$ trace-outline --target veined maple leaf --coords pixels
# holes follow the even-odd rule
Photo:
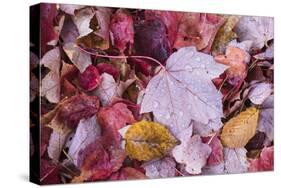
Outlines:
[[[199,52],[197,52],[195,47],[185,47],[172,54],[167,61],[166,66],[156,75],[150,80],[145,91],[145,94],[141,104],[141,113],[153,112],[155,119],[159,122],[169,127],[173,134],[176,136],[184,129],[189,126],[191,120],[194,120],[206,124],[211,120],[223,116],[222,105],[221,101],[222,97],[221,93],[216,88],[211,79],[218,77],[228,67],[226,66],[215,62],[212,56]]]

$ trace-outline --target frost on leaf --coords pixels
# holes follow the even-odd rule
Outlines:
[[[125,134],[124,138],[126,143],[125,148],[127,152],[130,157],[142,161],[146,161],[159,158],[163,156],[169,152],[177,143],[176,138],[169,132],[167,128],[158,123],[145,121],[137,122],[133,124],[128,129]]]
[[[174,177],[176,173],[176,164],[173,158],[169,157],[165,157],[165,158],[158,160],[145,163],[142,165],[145,170],[145,173],[147,177],[152,178],[161,178]]]
[[[43,57],[40,62],[41,65],[43,65],[49,69],[51,71],[42,79],[41,86],[41,96],[46,96],[46,97],[50,102],[54,103],[58,103],[60,100],[60,71],[61,61],[60,52],[58,47],[55,48],[47,52]]]
[[[230,173],[228,174],[235,173],[243,173],[248,171],[248,168],[249,164],[247,160],[247,155],[246,157],[247,150],[244,148],[235,148],[237,149],[224,148],[225,169],[225,173]]]
[[[206,124],[213,119],[219,118],[223,116],[222,107],[222,95],[216,88],[212,82],[212,79],[218,77],[227,67],[215,62],[212,56],[203,53],[197,52],[194,47],[185,47],[187,48],[182,48],[170,56],[167,62],[165,70],[162,70],[150,80],[145,91],[145,94],[141,106],[141,113],[153,112],[156,120],[161,123],[167,126],[172,132],[175,135],[179,134],[181,130],[189,126],[190,121],[193,120]]]
[[[258,17],[242,16],[235,28],[235,32],[236,32],[240,41],[248,40],[253,41],[253,46],[251,47],[261,49],[267,42],[269,40],[273,39],[274,32],[273,27],[273,18],[269,17]]]
[[[79,123],[73,138],[71,144],[69,148],[68,154],[71,158],[74,164],[77,166],[77,160],[79,152],[79,151],[83,150],[86,146],[93,142],[99,137],[101,136],[101,131],[100,127],[97,122],[96,117],[97,116],[92,116],[91,118],[87,119],[81,119]]]
[[[252,103],[259,105],[263,103],[266,99],[267,98],[270,96],[273,91],[273,85],[269,83],[261,82],[263,83],[259,83],[254,86],[249,93],[249,95],[248,96]]]
[[[190,174],[199,174],[202,172],[202,168],[207,164],[207,160],[211,152],[211,149],[209,145],[203,143],[200,137],[201,136],[195,135],[189,139],[187,143],[182,144],[176,147],[173,151],[173,155],[176,161],[179,163],[185,164],[185,170]]]

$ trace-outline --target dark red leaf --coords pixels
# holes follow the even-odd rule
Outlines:
[[[116,81],[119,78],[120,74],[119,68],[118,70],[115,66],[111,65],[113,64],[105,63],[100,63],[96,65],[96,67],[98,70],[100,74],[105,73],[107,73],[113,76]]]

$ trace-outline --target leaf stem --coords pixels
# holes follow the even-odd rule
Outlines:
[[[90,52],[86,50],[79,46],[77,47],[81,48],[79,49],[86,53],[97,57],[113,58],[116,59],[133,58],[137,58],[150,60],[156,63],[164,70],[166,70],[165,66],[163,65],[157,60],[151,57],[145,56],[126,56],[124,55],[120,56],[104,55],[96,53]]]

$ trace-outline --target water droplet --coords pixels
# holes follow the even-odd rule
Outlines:
[[[180,111],[179,113],[180,114],[178,115],[182,117],[184,113],[182,112],[184,111]]]
[[[170,114],[168,112],[165,117],[167,120],[170,119]]]
[[[159,102],[155,101],[153,104],[153,108],[157,108],[159,106]]]
[[[206,67],[204,64],[202,64],[199,66],[203,69],[207,68]]]
[[[196,57],[195,61],[196,60],[197,61],[201,61],[201,58],[200,57]]]

